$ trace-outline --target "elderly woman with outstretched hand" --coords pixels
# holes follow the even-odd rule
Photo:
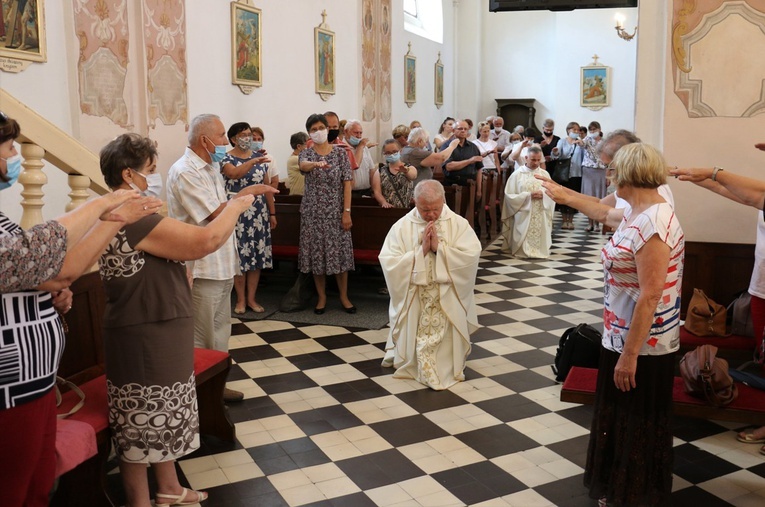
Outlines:
[[[663,157],[654,147],[641,143],[635,143],[620,148],[611,164],[614,169],[612,179],[620,195],[632,206],[601,252],[604,274],[604,327],[593,418],[584,481],[601,506],[669,505],[672,483],[672,393],[675,361],[674,354],[679,349],[679,330],[681,282],[684,258],[684,235],[672,208],[656,189],[665,182],[667,174]]]
[[[55,475],[56,408],[54,390],[56,375],[65,344],[65,336],[60,315],[71,310],[72,294],[68,286],[94,263],[109,241],[125,223],[130,223],[159,209],[161,202],[156,199],[140,198],[137,192],[125,190],[89,201],[68,214],[25,231],[0,212],[0,308],[0,327],[3,336],[2,359],[0,367],[0,463],[6,463],[4,472],[0,475],[0,493],[3,506],[47,506]],[[20,135],[20,125],[0,111],[0,191],[10,188],[17,180],[21,171],[21,159],[13,143]]]
[[[156,506],[187,505],[205,500],[208,494],[186,489],[179,484],[174,461],[199,448],[199,423],[194,372],[194,329],[191,292],[186,276],[184,261],[199,259],[215,251],[230,239],[240,214],[249,208],[255,197],[245,193],[229,200],[218,215],[203,227],[154,214],[121,229],[99,261],[99,271],[104,283],[107,300],[104,318],[105,359],[110,426],[128,506],[151,505],[146,465],[151,465],[157,477]],[[107,184],[114,190],[136,187],[141,193],[150,190],[150,182],[162,188],[162,179],[157,170],[157,152],[153,141],[137,134],[123,134],[104,147],[100,154],[101,171]],[[259,194],[275,191],[268,185],[255,185]]]
[[[721,167],[711,168],[672,168],[669,173],[682,181],[688,181],[716,193],[721,196],[747,206],[753,207],[759,211],[757,225],[754,268],[750,281],[748,292],[751,296],[750,312],[759,356],[765,355],[765,341],[763,341],[763,332],[765,328],[765,216],[762,211],[765,204],[765,182],[755,179],[742,176]],[[765,429],[765,426],[742,431],[736,436],[740,442],[755,444],[765,444]],[[765,152],[765,143],[758,143],[754,147]],[[765,454],[765,445],[760,448],[760,454]]]

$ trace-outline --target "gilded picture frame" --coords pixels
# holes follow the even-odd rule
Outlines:
[[[332,95],[336,93],[335,65],[335,33],[327,28],[319,27],[314,27],[315,53],[315,85],[316,93],[323,95]]]
[[[260,87],[262,83],[262,14],[261,10],[249,5],[234,1],[231,4],[231,47],[232,81],[234,85]]]
[[[611,72],[609,67],[598,65],[592,65],[581,67],[580,84],[580,106],[592,109],[599,109],[605,107],[610,106],[610,84]]]
[[[405,55],[404,68],[404,77],[405,81],[404,92],[405,103],[410,106],[416,102],[416,57],[410,54]]]
[[[0,57],[36,62],[47,62],[45,21],[44,14],[44,0],[5,0],[0,2]]]
[[[441,62],[439,56],[439,60],[436,62],[434,70],[434,101],[435,105],[439,108],[443,105],[444,101],[444,66]]]

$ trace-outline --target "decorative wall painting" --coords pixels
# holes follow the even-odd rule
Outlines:
[[[409,50],[405,56],[405,62],[404,75],[405,81],[404,94],[405,102],[409,108],[416,102],[416,57],[411,54],[411,41],[409,44]]]
[[[246,4],[234,1],[231,6],[232,74],[232,81],[234,85],[253,86],[258,87],[262,85],[262,75],[261,54],[262,42],[261,19],[261,10]]]
[[[44,11],[44,0],[1,0],[0,5],[0,57],[37,62],[47,62]]]
[[[326,11],[322,11],[322,22],[318,27],[314,28],[315,36],[315,84],[316,92],[320,95],[323,100],[328,100],[330,95],[334,95],[336,91],[335,68],[335,34],[331,31],[326,23]]]

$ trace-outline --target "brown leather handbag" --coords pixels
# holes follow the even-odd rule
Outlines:
[[[728,372],[729,366],[727,361],[716,357],[717,347],[710,345],[702,345],[687,353],[680,361],[680,372],[685,385],[685,392],[693,396],[705,399],[712,405],[716,407],[726,406],[736,399],[738,393],[737,388]]]
[[[729,336],[726,333],[726,308],[707,297],[701,289],[694,288],[694,292],[688,307],[686,318],[684,325],[685,329],[697,336]]]

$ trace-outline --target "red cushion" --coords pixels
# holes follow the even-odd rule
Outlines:
[[[737,382],[738,398],[724,408],[744,410],[755,412],[765,412],[765,392]],[[594,393],[596,389],[598,370],[592,368],[572,367],[563,385],[563,389],[567,391],[586,392]],[[708,401],[690,395],[685,392],[683,379],[675,376],[673,388],[673,401],[677,403],[699,405],[706,405]]]
[[[379,250],[359,249],[354,249],[354,258],[356,261],[363,262],[377,263],[380,252]]]
[[[707,344],[716,346],[720,349],[737,350],[749,350],[753,351],[755,347],[755,339],[737,335],[731,335],[727,337],[719,337],[711,336],[703,337],[697,336],[687,331],[684,327],[680,327],[680,344],[685,349],[694,348],[701,345]]]
[[[197,376],[211,367],[227,359],[229,355],[227,352],[201,348],[194,348],[194,374]]]
[[[272,245],[272,254],[274,257],[289,258],[298,258],[298,246],[286,245]]]
[[[89,423],[93,428],[97,434],[108,427],[108,413],[106,383],[106,376],[102,375],[79,386],[85,395],[85,404],[74,414],[66,419]],[[79,401],[79,397],[72,391],[68,391],[62,395],[62,402],[58,409],[59,413],[67,412]]]

